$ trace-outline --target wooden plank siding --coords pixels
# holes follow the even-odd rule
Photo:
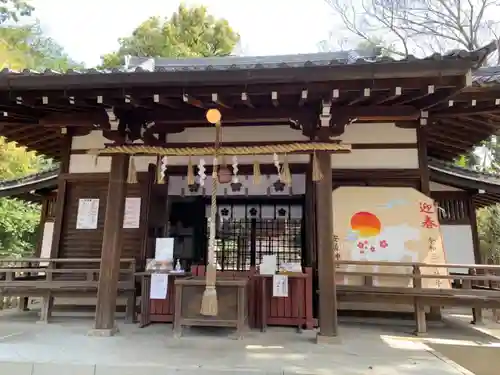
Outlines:
[[[59,252],[59,258],[101,258],[101,253],[108,184],[108,178],[90,179],[82,179],[81,176],[76,180],[68,180],[67,184],[66,201],[64,212],[65,220],[63,224]],[[79,199],[83,198],[99,198],[98,226],[96,230],[88,230],[76,229],[77,214]],[[136,228],[132,229],[123,229],[123,244],[121,258],[132,258],[136,259],[140,257],[141,249],[141,228]],[[145,181],[142,179],[141,183],[127,185],[127,197],[144,197]],[[145,214],[145,204],[141,200],[141,215]]]

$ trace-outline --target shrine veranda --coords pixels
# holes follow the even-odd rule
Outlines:
[[[347,270],[369,272],[370,265],[346,265],[340,261],[481,264],[475,209],[497,202],[500,196],[500,180],[453,166],[453,160],[496,131],[500,122],[500,86],[478,86],[482,63],[494,47],[490,45],[476,51],[401,60],[381,59],[359,51],[357,60],[345,52],[290,56],[201,58],[176,60],[136,58],[119,72],[96,71],[74,72],[0,72],[0,104],[3,110],[0,135],[58,161],[58,168],[19,180],[0,182],[0,195],[42,202],[41,233],[35,253],[37,258],[80,260],[69,265],[86,268],[85,258],[99,259],[98,293],[82,302],[66,296],[53,296],[50,308],[81,303],[96,307],[95,329],[112,331],[116,314],[127,302],[116,294],[120,279],[120,259],[134,259],[138,277],[136,292],[143,302],[151,282],[145,269],[147,260],[155,257],[156,238],[175,237],[174,258],[191,277],[202,279],[219,291],[218,313],[226,311],[219,284],[226,278],[251,280],[246,286],[247,324],[253,327],[268,324],[316,327],[323,336],[336,336],[338,310],[407,311],[387,303],[337,300],[336,285],[366,285],[367,276],[346,275]],[[271,284],[258,274],[263,255],[275,254],[278,264],[300,264],[302,270],[289,275],[288,297],[272,298]],[[135,306],[141,324],[175,321],[175,281],[181,277],[170,277],[166,300],[150,300],[146,309]],[[370,286],[408,286],[408,280],[373,277]],[[451,280],[424,279],[424,288],[451,288]],[[186,294],[186,309],[200,310],[194,294]],[[464,273],[463,267],[449,270],[428,270],[423,273]],[[217,222],[210,254],[210,217]],[[212,109],[221,117],[211,123],[207,115]],[[393,266],[387,265],[387,272],[399,272]]]

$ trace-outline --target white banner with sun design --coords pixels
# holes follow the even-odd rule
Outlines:
[[[334,235],[339,245],[334,250],[336,259],[347,260],[384,262],[423,262],[429,264],[445,264],[445,257],[439,225],[436,207],[433,200],[413,188],[383,187],[340,187],[333,192]],[[412,273],[412,267],[362,266],[339,265],[339,269],[363,272]],[[387,286],[412,286],[410,279],[390,277],[378,277],[373,280],[374,285]],[[423,286],[433,288],[451,288],[449,281],[437,279],[423,279]],[[336,283],[355,285],[361,285],[365,282],[361,276],[339,276]],[[447,275],[446,268],[427,267],[422,269],[422,274]]]

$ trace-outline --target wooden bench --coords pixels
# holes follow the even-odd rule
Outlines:
[[[54,297],[82,297],[97,296],[101,259],[1,259],[0,264],[0,296],[23,297],[43,297],[43,302],[40,315],[40,321],[48,322],[51,316]],[[120,278],[118,284],[118,295],[127,297],[126,316],[126,322],[132,323],[135,319],[136,297],[135,272],[136,268],[134,259],[121,259]],[[18,267],[14,265],[27,262],[31,264],[47,264],[44,268],[37,267],[25,268]],[[9,264],[6,268],[1,264]],[[92,269],[87,265],[95,265]],[[81,265],[85,265],[84,269]]]
[[[353,285],[337,284],[337,297],[340,301],[359,302],[375,302],[379,303],[413,305],[416,324],[415,334],[420,335],[425,334],[427,330],[425,307],[463,306],[472,308],[473,316],[472,324],[482,324],[482,308],[489,308],[496,309],[500,308],[500,290],[489,288],[476,288],[480,282],[492,283],[500,282],[500,277],[489,275],[489,270],[499,270],[500,266],[413,263],[391,262],[336,261],[338,265],[361,266],[391,267],[409,267],[413,269],[412,273],[404,272],[366,272],[337,269],[337,275],[361,277],[364,281],[363,285]],[[459,279],[462,283],[462,289],[423,287],[421,282],[426,279],[454,280]],[[422,274],[422,268],[463,268],[468,270],[468,274],[455,275],[443,274]],[[409,287],[379,286],[374,285],[374,278],[386,277],[397,279],[405,279],[409,283]],[[478,274],[478,269],[483,270],[482,274]]]

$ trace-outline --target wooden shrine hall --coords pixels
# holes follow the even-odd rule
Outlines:
[[[43,297],[42,319],[48,320],[58,306],[75,303],[75,297],[85,297],[95,311],[95,334],[114,334],[116,316],[125,308],[127,322],[171,322],[179,333],[183,325],[247,326],[265,328],[267,324],[319,328],[319,340],[338,335],[338,310],[391,310],[392,302],[413,306],[419,331],[425,330],[425,308],[445,305],[441,298],[460,303],[445,285],[455,278],[467,279],[471,267],[480,267],[474,206],[497,202],[499,183],[450,166],[450,162],[498,130],[498,99],[478,84],[480,67],[495,47],[494,43],[476,51],[397,60],[376,56],[370,50],[285,56],[170,59],[131,58],[120,71],[15,72],[3,71],[0,75],[1,136],[57,161],[59,169],[0,183],[0,195],[42,202],[42,229],[34,259],[23,261],[44,265],[43,288],[34,286],[7,268],[0,269],[0,293]],[[147,269],[161,238],[174,238],[173,261],[184,273],[168,275],[165,299],[151,298],[154,270]],[[382,306],[365,296],[409,284],[383,281],[388,277],[413,280],[411,290],[426,300],[414,306],[415,293],[402,300],[394,290]],[[286,276],[286,296],[276,296],[276,275],[260,273],[268,256],[275,256],[278,276]],[[500,302],[494,293],[476,302],[491,307]],[[462,252],[454,239],[462,232],[470,245]],[[396,259],[385,250],[398,247],[403,252]],[[446,254],[460,263],[447,270]],[[397,215],[391,205],[405,205]],[[429,280],[442,278],[445,282],[432,284]],[[431,274],[423,268],[442,268]],[[388,266],[389,273],[376,273]],[[37,268],[23,270],[33,274]]]

